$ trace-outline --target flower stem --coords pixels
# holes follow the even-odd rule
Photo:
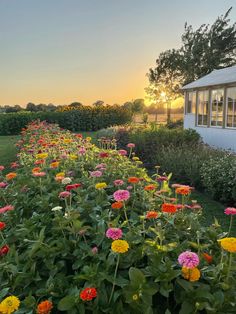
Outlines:
[[[229,258],[229,262],[227,275],[226,280],[228,283],[231,268],[232,260],[232,253],[230,252]]]
[[[233,219],[233,215],[231,215],[230,221],[229,232],[228,230],[228,234],[229,236],[232,228]]]
[[[115,285],[115,281],[117,274],[119,263],[120,255],[118,255],[116,266],[114,276],[112,289],[111,294],[109,300],[109,304],[111,301],[113,296]]]

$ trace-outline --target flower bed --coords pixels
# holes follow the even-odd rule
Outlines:
[[[133,155],[134,146],[131,142],[126,149],[121,151],[100,149],[92,145],[89,138],[83,139],[81,135],[60,130],[56,125],[36,122],[31,124],[22,133],[22,139],[18,143],[19,148],[18,161],[12,164],[12,171],[0,179],[0,211],[2,243],[0,250],[1,284],[0,299],[0,313],[28,313],[48,314],[53,313],[164,313],[233,313],[236,305],[235,286],[235,263],[236,239],[230,236],[230,231],[223,233],[217,222],[205,229],[199,222],[202,208],[191,199],[191,187],[176,185],[170,188],[168,182],[170,177],[161,176],[157,173],[153,178],[148,177],[138,158]],[[233,207],[224,212],[232,219],[236,211]]]

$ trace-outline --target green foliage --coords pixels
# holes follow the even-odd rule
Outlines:
[[[157,83],[161,80],[168,80],[170,77],[174,81],[177,88],[179,84],[186,84],[199,78],[209,73],[215,69],[234,65],[236,61],[235,55],[236,41],[236,23],[230,24],[229,14],[232,8],[230,8],[225,15],[219,16],[211,26],[204,24],[200,26],[196,31],[193,27],[186,24],[184,33],[182,36],[182,47],[179,49],[168,50],[160,54],[156,61],[156,67],[150,70],[148,75],[149,75],[150,84]]]
[[[235,155],[229,154],[225,154],[216,158],[209,158],[204,161],[201,170],[201,175],[203,183],[207,191],[211,194],[214,199],[222,201],[222,202],[226,202],[232,205],[236,205],[236,183],[235,185],[236,179],[236,159]]]
[[[51,123],[58,123],[60,127],[65,128],[72,131],[94,131],[99,129],[108,127],[112,125],[119,125],[124,124],[130,122],[131,118],[131,113],[127,109],[117,106],[110,106],[86,107],[80,106],[75,110],[60,112],[47,112],[25,113],[0,114],[0,135],[19,134],[22,128],[23,128],[30,122],[36,119],[44,120]]]

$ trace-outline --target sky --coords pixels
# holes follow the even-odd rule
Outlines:
[[[132,99],[143,98],[145,94],[144,89],[148,84],[147,73],[149,68],[155,65],[155,61],[161,51],[180,47],[185,21],[197,28],[204,23],[212,23],[218,16],[224,14],[232,5],[231,20],[236,20],[236,0],[100,0],[0,0],[0,105],[25,105],[29,102],[40,103],[68,104],[74,101],[79,101],[86,105],[91,104],[97,100],[102,100],[106,103],[112,104],[116,103],[121,104]]]

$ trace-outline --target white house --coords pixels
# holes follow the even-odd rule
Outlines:
[[[204,142],[212,146],[213,146],[225,149],[230,149],[236,152],[236,66],[226,68],[212,71],[211,73],[197,80],[182,87],[185,94],[185,103],[184,128],[191,128],[196,130],[201,136]]]

